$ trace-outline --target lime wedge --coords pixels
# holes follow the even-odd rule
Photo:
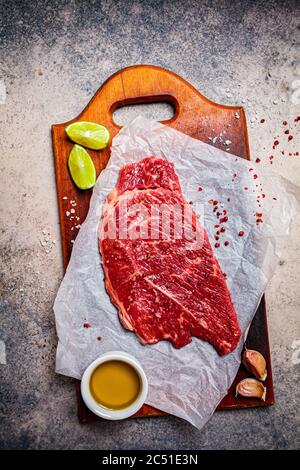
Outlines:
[[[103,126],[95,123],[87,122],[81,121],[83,122],[76,122],[71,124],[64,129],[70,139],[74,142],[78,144],[82,145],[88,148],[96,150],[103,149],[107,146],[110,136],[109,131]]]
[[[96,178],[96,173],[94,164],[90,156],[86,150],[82,146],[75,144],[72,149],[69,156],[68,161],[68,165],[70,173],[74,182],[78,188],[83,190],[92,188],[95,184]]]

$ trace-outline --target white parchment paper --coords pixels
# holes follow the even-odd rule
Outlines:
[[[148,404],[187,420],[199,429],[203,426],[227,392],[238,370],[242,346],[249,326],[266,286],[274,271],[289,229],[290,222],[299,210],[300,188],[262,166],[245,160],[207,144],[189,137],[162,124],[138,117],[120,131],[113,141],[111,157],[107,167],[99,176],[92,195],[88,216],[82,226],[74,244],[71,259],[57,295],[54,306],[58,339],[56,369],[58,373],[81,379],[83,371],[99,355],[111,350],[122,350],[133,354],[143,365],[149,381]],[[222,269],[227,275],[227,282],[237,314],[242,333],[242,338],[236,350],[225,357],[220,357],[211,345],[195,337],[189,345],[177,350],[167,341],[162,341],[155,345],[142,346],[135,334],[124,329],[119,322],[117,311],[105,290],[104,277],[98,250],[97,230],[104,200],[116,184],[120,168],[127,163],[137,161],[151,154],[173,162],[186,199],[193,202],[193,208],[203,214],[203,222],[213,247],[217,220],[210,200],[218,200],[218,206],[227,211],[228,218],[226,236],[222,237],[221,245],[215,252]],[[263,223],[257,224],[257,213],[262,213]],[[223,241],[228,239],[229,245],[224,248]],[[240,230],[244,230],[244,237],[238,236]],[[90,323],[90,328],[84,328],[84,323]]]

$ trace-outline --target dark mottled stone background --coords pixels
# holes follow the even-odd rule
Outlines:
[[[300,342],[299,307],[300,261],[299,218],[294,222],[289,240],[267,293],[276,398],[276,404],[273,408],[216,413],[201,431],[174,417],[78,425],[73,380],[54,374],[56,339],[52,305],[62,274],[60,241],[50,128],[52,123],[65,121],[77,115],[106,78],[121,67],[141,63],[150,63],[164,66],[183,76],[210,99],[226,104],[243,104],[247,112],[252,158],[259,157],[268,164],[269,149],[275,136],[282,132],[282,119],[293,120],[300,109],[294,91],[300,78],[299,57],[299,1],[125,1],[1,1],[0,6],[0,168],[1,208],[0,241],[1,264],[0,337],[0,448],[121,449],[141,448],[154,449],[291,449],[300,446],[299,354]],[[300,184],[299,158],[274,158],[273,169]],[[123,123],[139,111],[158,118],[171,113],[170,109],[161,105],[150,111],[144,106],[120,111],[117,119]],[[295,138],[287,149],[300,149]],[[266,119],[264,127],[259,123],[262,117]]]

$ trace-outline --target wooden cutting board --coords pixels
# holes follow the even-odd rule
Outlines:
[[[160,67],[149,65],[137,65],[120,70],[107,79],[94,96],[80,115],[70,121],[52,126],[53,147],[54,151],[58,199],[64,267],[66,268],[71,254],[73,241],[79,230],[73,227],[83,222],[88,212],[91,190],[80,192],[73,183],[68,172],[67,160],[73,144],[68,138],[64,130],[67,125],[78,120],[100,123],[108,128],[112,139],[121,128],[113,121],[113,113],[118,107],[138,103],[167,101],[173,105],[175,113],[172,119],[162,122],[165,124],[204,142],[211,143],[209,137],[218,135],[226,128],[226,139],[231,140],[230,151],[242,158],[250,158],[246,120],[244,111],[242,107],[225,106],[212,102],[199,93],[193,86],[174,73]],[[218,409],[246,408],[270,405],[274,403],[274,396],[265,302],[263,298],[258,308],[247,339],[247,347],[259,350],[266,357],[268,373],[266,384],[267,390],[266,401],[241,397],[235,398],[234,389],[237,382],[249,375],[242,365],[232,386],[225,397],[219,405]],[[97,175],[105,168],[110,156],[110,145],[102,151],[88,150],[95,164]],[[81,423],[99,419],[86,408],[80,396],[80,382],[77,380],[78,414]],[[155,416],[166,414],[145,404],[135,416],[138,417]],[[76,215],[66,216],[72,207],[69,201],[76,201]],[[224,150],[224,145],[218,141],[214,145]]]

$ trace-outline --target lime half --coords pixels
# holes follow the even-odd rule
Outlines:
[[[95,184],[96,180],[96,172],[94,164],[90,156],[86,150],[81,146],[75,144],[72,149],[69,156],[68,161],[68,165],[70,173],[74,182],[78,188],[84,190],[92,188]]]
[[[110,136],[109,132],[106,127],[95,123],[87,122],[81,121],[83,122],[76,122],[71,124],[64,129],[70,139],[74,142],[78,144],[82,145],[91,149],[97,150],[104,149],[107,145],[109,141]]]

